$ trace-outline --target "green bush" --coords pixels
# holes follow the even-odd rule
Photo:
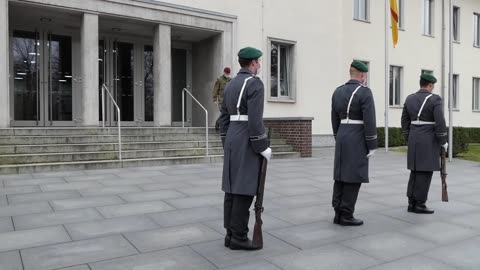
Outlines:
[[[456,157],[459,153],[468,152],[468,143],[480,143],[480,128],[474,128],[454,127],[453,134],[453,156]],[[393,127],[389,127],[389,147],[405,146],[406,144],[404,138],[403,133],[401,128]],[[385,147],[385,135],[383,127],[377,129],[378,143],[378,147]]]
[[[472,143],[480,143],[480,128],[465,128],[469,136],[469,142]]]
[[[453,132],[453,157],[456,157],[459,153],[463,153],[468,151],[468,145],[470,142],[470,138],[469,133],[470,135],[470,131],[468,128],[458,127],[454,127]]]
[[[389,147],[405,146],[406,144],[404,139],[403,132],[401,128],[390,127],[389,130]],[[378,147],[385,147],[385,129],[383,128],[377,128],[377,137]]]

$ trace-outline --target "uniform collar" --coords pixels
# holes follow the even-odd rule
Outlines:
[[[350,80],[345,84],[363,84],[358,80],[350,79],[352,80]]]
[[[252,74],[250,75],[255,76],[255,74],[254,74],[247,68],[241,68],[238,73],[238,74],[243,73]]]
[[[430,95],[431,92],[425,89],[421,89],[416,92],[418,93],[429,93]]]

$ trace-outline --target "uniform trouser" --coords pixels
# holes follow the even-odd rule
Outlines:
[[[412,169],[410,176],[407,189],[407,197],[409,198],[410,202],[414,202],[424,204],[428,198],[428,194],[430,186],[433,173],[432,171],[413,171]]]
[[[218,102],[220,103],[217,103],[218,109],[220,112],[220,114],[216,121],[216,127],[219,127],[221,123],[220,124],[220,119],[221,113],[222,103]]]
[[[335,210],[335,212],[340,213],[344,217],[353,217],[354,210],[361,184],[362,183],[349,183],[338,181],[334,181],[333,194],[332,201],[332,205]]]
[[[227,231],[227,235],[230,235],[235,238],[241,240],[246,240],[248,232],[248,225],[250,213],[250,208],[254,197],[252,196],[242,195],[229,193],[225,193],[224,202],[224,227]]]

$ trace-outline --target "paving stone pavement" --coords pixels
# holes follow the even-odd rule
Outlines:
[[[370,183],[362,185],[356,209],[356,216],[365,220],[364,227],[343,227],[332,224],[333,212],[330,205],[332,185],[333,149],[314,149],[314,158],[274,160],[269,164],[264,205],[264,250],[251,252],[233,251],[223,246],[224,232],[222,218],[221,163],[99,170],[60,172],[12,176],[0,175],[0,270],[37,270],[64,269],[75,270],[140,269],[145,270],[170,269],[279,270],[322,270],[480,270],[480,163],[456,160],[448,164],[448,178],[450,201],[446,203],[440,201],[440,176],[435,172],[429,197],[428,205],[436,210],[435,215],[418,215],[407,212],[405,192],[409,173],[406,169],[406,156],[402,153],[377,151],[370,164]],[[255,222],[251,217],[250,226]]]

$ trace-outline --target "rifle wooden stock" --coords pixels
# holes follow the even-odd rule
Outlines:
[[[263,247],[263,239],[262,226],[263,222],[261,218],[261,214],[264,210],[263,205],[263,200],[265,181],[266,176],[267,162],[266,158],[262,157],[262,162],[259,180],[254,210],[255,208],[255,222],[252,241],[255,246],[261,248]]]
[[[446,179],[447,175],[446,168],[446,153],[444,148],[442,146],[441,149],[441,174],[442,192],[442,201],[444,202],[448,202],[448,196]]]
[[[262,156],[261,171],[260,169],[259,179],[256,197],[255,206],[254,205],[255,213],[255,222],[253,234],[253,240],[252,238],[253,245],[259,248],[263,248],[263,239],[262,226],[263,222],[261,218],[261,214],[264,210],[263,205],[263,200],[265,183],[267,168],[267,163],[268,163],[267,159]],[[270,132],[268,132],[268,138],[270,141]]]

